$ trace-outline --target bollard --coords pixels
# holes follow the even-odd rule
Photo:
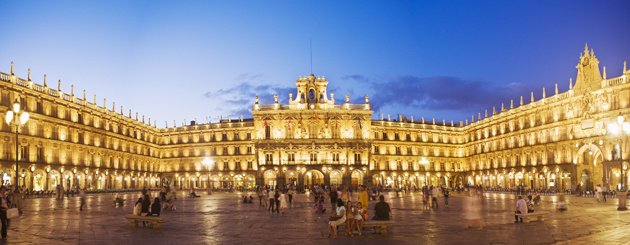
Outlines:
[[[617,194],[619,201],[617,210],[619,211],[623,211],[627,210],[626,204],[627,196],[627,192],[625,191],[619,191]]]

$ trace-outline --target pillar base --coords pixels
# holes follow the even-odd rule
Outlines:
[[[627,209],[626,204],[627,196],[627,192],[625,191],[619,191],[617,194],[619,200],[619,204],[617,210],[620,211],[626,211]]]

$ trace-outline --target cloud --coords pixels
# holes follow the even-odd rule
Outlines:
[[[255,100],[255,96],[259,96],[261,103],[273,103],[273,95],[278,95],[281,103],[288,103],[288,94],[296,88],[270,85],[268,82],[262,82],[263,76],[260,74],[250,74],[246,73],[240,75],[235,79],[238,83],[234,86],[206,92],[203,97],[212,103],[209,104],[210,113],[214,115],[222,115],[224,116],[231,115],[235,118],[241,115],[247,117],[251,117],[251,109]]]
[[[495,85],[491,83],[477,80],[469,80],[455,77],[445,76],[428,77],[402,76],[390,80],[386,82],[370,82],[371,88],[374,92],[371,97],[372,105],[375,112],[384,107],[391,108],[401,107],[410,108],[417,108],[424,111],[430,110],[438,112],[443,111],[451,111],[460,112],[457,114],[468,115],[474,114],[485,108],[490,108],[494,105],[500,106],[501,102],[506,102],[506,107],[509,107],[509,99],[528,94],[528,85],[521,83],[512,83]],[[396,113],[405,113],[401,111]]]

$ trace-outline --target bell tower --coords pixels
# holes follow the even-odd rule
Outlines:
[[[327,89],[328,81],[322,76],[317,77],[313,74],[309,74],[311,75],[305,77],[301,77],[296,81],[297,91],[297,95],[293,103],[308,104],[307,108],[315,108],[310,106],[311,105],[328,103]]]
[[[589,52],[588,45],[587,43],[583,52],[580,56],[580,60],[576,67],[578,71],[575,85],[574,90],[576,94],[582,94],[589,91],[593,91],[601,88],[601,84],[602,76],[599,69],[599,61],[596,57],[592,48]]]

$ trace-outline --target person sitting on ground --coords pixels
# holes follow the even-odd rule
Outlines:
[[[156,197],[154,200],[153,204],[151,205],[151,209],[150,216],[160,216],[161,207],[160,198]]]
[[[244,194],[242,197],[242,203],[248,203],[248,199]]]
[[[379,202],[375,204],[375,215],[373,219],[374,220],[389,220],[390,218],[391,210],[389,204],[384,201],[384,196],[380,194],[379,198]]]
[[[247,203],[252,204],[253,204],[253,196],[250,195]]]

